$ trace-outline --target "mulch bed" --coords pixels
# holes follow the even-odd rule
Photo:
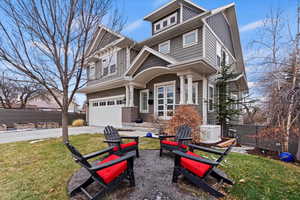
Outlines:
[[[126,181],[104,199],[133,200],[185,200],[214,199],[214,198],[203,192],[198,188],[192,185],[187,181],[182,178],[179,179],[178,184],[172,184],[172,176],[174,164],[174,159],[170,153],[166,153],[161,157],[159,157],[159,151],[155,150],[144,150],[140,152],[140,158],[136,159],[134,164],[135,168],[134,170],[135,176],[136,186],[132,188],[128,187],[129,184]],[[67,187],[69,191],[77,185],[80,181],[85,180],[86,177],[89,176],[85,169],[82,168],[74,174],[69,181]],[[94,184],[89,187],[87,191],[93,192],[99,190],[100,185]],[[79,200],[88,199],[83,194],[79,194],[71,198],[71,200]],[[209,181],[214,184],[213,180]]]
[[[274,151],[267,150],[263,150],[259,148],[255,147],[257,148],[255,148],[252,150],[247,150],[247,153],[254,155],[262,156],[265,157],[277,160],[279,160],[278,152]]]

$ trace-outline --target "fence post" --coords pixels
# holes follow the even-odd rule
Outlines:
[[[258,127],[259,126],[255,125],[256,136],[255,139],[256,143],[256,147],[258,147]]]

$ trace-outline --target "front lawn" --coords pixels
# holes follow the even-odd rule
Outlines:
[[[23,200],[27,199],[31,200],[50,199],[67,199],[66,188],[66,183],[74,171],[80,167],[71,159],[70,154],[61,142],[61,139],[50,139],[32,144],[28,142],[21,142],[5,144],[0,144],[0,150],[1,154],[0,161],[0,197],[4,200]],[[232,153],[223,164],[222,168],[226,171],[229,176],[234,179],[236,183],[232,188],[228,188],[228,199],[300,199],[300,167],[291,164],[287,164],[266,158],[250,155],[244,155],[236,153]],[[92,152],[106,147],[100,134],[91,135],[86,133],[85,135],[71,136],[70,140],[78,149],[84,153]],[[158,140],[142,138],[140,148],[143,149],[155,149],[159,148]]]

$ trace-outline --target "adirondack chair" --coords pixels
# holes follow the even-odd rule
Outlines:
[[[113,147],[110,147],[97,152],[92,153],[87,155],[82,155],[74,146],[67,142],[68,143],[64,143],[71,153],[75,161],[76,162],[83,167],[90,173],[90,177],[85,181],[71,191],[69,191],[70,196],[74,196],[76,194],[80,192],[84,193],[90,200],[95,200],[100,198],[104,194],[109,192],[118,186],[124,179],[128,179],[131,187],[135,186],[135,181],[133,168],[134,162],[135,153],[133,152],[120,156],[113,154]],[[94,182],[98,182],[102,187],[103,185],[102,189],[93,196],[85,189]],[[101,161],[94,164],[91,164],[88,160],[104,154],[108,153],[107,157]]]
[[[175,136],[169,136],[163,135],[159,136],[160,142],[160,156],[162,156],[163,150],[164,149],[171,151],[176,150],[186,150],[187,148],[187,143],[192,140],[191,135],[191,128],[186,125],[183,125],[178,128]],[[170,140],[166,140],[169,138],[174,138],[174,140],[172,141]]]
[[[104,135],[106,139],[104,142],[108,143],[109,146],[113,146],[114,148],[112,149],[116,152],[120,152],[121,154],[127,152],[132,151],[136,151],[136,156],[139,157],[139,150],[138,146],[139,142],[139,137],[137,136],[120,136],[118,132],[114,127],[110,126],[106,126],[104,130]],[[134,141],[126,143],[124,143],[123,144],[122,139],[133,139]]]
[[[176,183],[178,179],[178,176],[182,174],[185,177],[191,182],[205,191],[209,193],[215,197],[218,198],[224,197],[224,195],[216,189],[209,185],[206,179],[210,176],[216,179],[220,183],[226,183],[231,185],[235,184],[231,180],[227,178],[226,174],[219,169],[217,167],[228,154],[231,150],[231,149],[234,144],[230,146],[223,152],[213,149],[190,144],[189,147],[190,150],[186,152],[178,151],[174,151],[175,157],[175,162],[172,182]],[[196,149],[214,154],[221,156],[215,161],[214,161],[201,157],[193,152],[195,148]]]

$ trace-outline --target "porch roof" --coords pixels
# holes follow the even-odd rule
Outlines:
[[[157,57],[169,63],[170,64],[176,64],[177,62],[175,59],[170,56],[167,55],[159,52],[147,46],[144,46],[143,48],[136,57],[133,61],[129,68],[125,73],[125,76],[132,76],[144,62],[149,55],[152,54]]]

